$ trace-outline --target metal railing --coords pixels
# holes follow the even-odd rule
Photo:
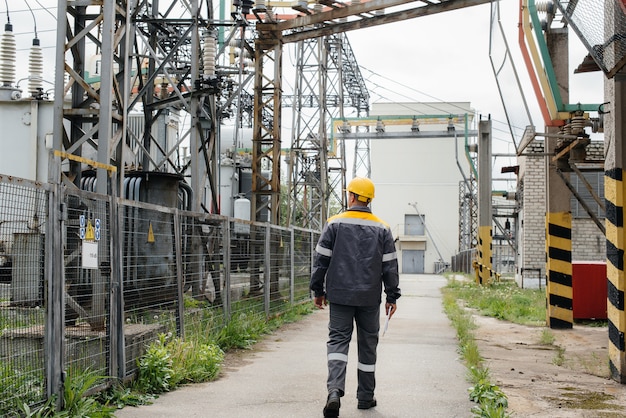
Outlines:
[[[309,284],[314,246],[319,236],[319,231],[283,227],[160,206],[23,180],[0,175],[0,416],[17,416],[20,405],[36,406],[62,390],[63,379],[87,371],[108,377],[97,383],[104,386],[115,379],[131,379],[137,371],[137,363],[147,345],[164,332],[184,338],[189,330],[202,326],[207,333],[225,327],[233,316],[243,312],[253,312],[270,317],[286,310],[293,305],[310,299]]]
[[[467,250],[462,251],[452,256],[451,265],[451,271],[456,272],[462,272],[468,274],[474,273],[473,262],[475,260],[477,251],[475,247]]]
[[[491,269],[498,274],[513,275],[516,271],[516,257],[515,250],[507,244],[493,244],[492,248]],[[454,272],[461,272],[472,275],[475,271],[473,262],[477,259],[477,248],[472,248],[460,252],[452,256],[450,270]]]

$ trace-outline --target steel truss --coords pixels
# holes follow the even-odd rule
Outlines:
[[[125,172],[136,170],[175,173],[189,178],[193,194],[192,209],[217,212],[217,127],[223,114],[227,115],[233,104],[250,110],[251,105],[245,106],[245,96],[230,76],[238,72],[222,68],[216,72],[216,61],[225,48],[218,53],[215,36],[218,27],[212,24],[211,7],[201,0],[179,2],[174,0],[158,1],[60,1],[59,14],[57,33],[57,67],[55,97],[55,149],[118,169],[119,189],[123,190]],[[84,164],[71,158],[65,177],[79,187]],[[108,193],[106,169],[97,168],[96,192]],[[180,134],[168,139],[162,135],[163,127],[170,121],[181,124]],[[128,114],[137,110],[142,112],[142,130],[132,129]],[[230,39],[248,23],[237,19],[227,24],[219,24],[231,30]],[[178,153],[183,143],[189,143],[190,154],[188,162]],[[205,208],[203,204],[207,193],[211,195],[212,208]],[[95,78],[91,61],[98,60],[99,67]],[[70,106],[63,105],[67,97],[71,97]]]
[[[380,0],[350,5],[329,1],[312,8],[301,7],[299,18],[284,20],[273,14],[271,7],[246,11],[239,6],[232,12],[230,21],[213,19],[211,3],[203,0],[139,0],[133,1],[59,0],[57,41],[55,96],[54,150],[62,151],[61,156],[73,155],[64,166],[64,179],[78,186],[86,160],[96,161],[96,192],[109,193],[111,188],[107,171],[112,166],[117,168],[120,191],[128,170],[161,171],[189,177],[193,194],[192,209],[216,212],[219,128],[222,118],[232,116],[232,107],[237,107],[237,124],[241,124],[252,109],[254,113],[252,171],[252,215],[256,220],[264,209],[270,209],[271,223],[279,223],[281,120],[282,49],[285,44],[312,39],[325,39],[326,67],[324,73],[328,89],[325,98],[341,97],[341,106],[354,106],[360,115],[367,111],[368,96],[343,32],[485,3],[491,0],[454,0],[423,2],[415,0]],[[342,189],[345,184],[345,152],[341,151],[343,144],[336,144],[337,154],[320,155],[326,167],[322,174],[328,187],[319,199],[343,202]],[[164,140],[158,130],[169,120],[177,120],[182,127],[180,136]],[[231,40],[239,43],[242,55],[221,67],[215,65],[228,51]],[[369,146],[357,142],[355,167],[368,167]],[[143,132],[131,129],[129,114],[135,109],[143,111]],[[87,77],[93,56],[99,59],[98,81]],[[182,160],[177,151],[188,141],[190,150],[189,161]],[[254,73],[244,68],[244,52],[254,59]],[[341,110],[327,114],[321,126],[342,115]],[[254,98],[245,92],[245,85],[254,79]],[[223,27],[229,30],[228,40],[221,44]],[[213,207],[205,209],[203,202],[211,200]],[[246,37],[251,31],[256,38],[252,43]],[[382,9],[396,7],[392,13],[384,14]],[[51,180],[60,181],[59,174],[53,174]],[[220,45],[216,45],[217,31]]]
[[[292,142],[289,161],[290,180],[289,185],[290,210],[288,220],[290,224],[308,225],[313,228],[321,228],[331,211],[337,211],[346,206],[345,195],[342,191],[345,187],[345,175],[346,169],[344,141],[330,141],[332,119],[343,118],[344,110],[344,81],[347,77],[342,70],[355,68],[353,60],[344,65],[344,57],[351,56],[343,52],[346,47],[351,53],[345,35],[334,35],[323,38],[301,41],[298,45],[296,87],[294,98],[294,122]],[[349,96],[348,103],[358,102],[354,96]],[[351,78],[355,78],[355,74],[349,73]],[[360,97],[365,95],[359,90]]]

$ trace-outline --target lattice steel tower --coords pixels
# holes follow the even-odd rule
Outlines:
[[[293,105],[294,110],[292,143],[289,159],[289,223],[314,228],[321,228],[328,216],[346,206],[344,189],[346,185],[346,147],[344,141],[337,141],[333,134],[333,123],[341,123],[345,108],[352,107],[357,108],[357,113],[368,110],[369,95],[347,38],[345,34],[340,34],[300,41],[297,46],[296,78]]]

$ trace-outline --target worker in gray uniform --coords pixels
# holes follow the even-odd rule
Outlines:
[[[330,302],[329,337],[327,344],[328,377],[327,382],[328,396],[323,412],[325,417],[335,417],[339,415],[340,399],[345,393],[345,381],[349,347],[355,322],[357,330],[358,358],[358,381],[357,396],[359,409],[368,409],[376,406],[376,400],[374,396],[376,356],[380,325],[380,309],[383,286],[386,295],[385,312],[390,318],[396,311],[396,301],[400,296],[398,268],[394,240],[389,226],[371,212],[369,204],[374,197],[374,184],[370,179],[357,177],[350,182],[346,190],[348,194],[348,210],[328,219],[317,244],[310,288],[314,293],[314,305],[321,310]]]

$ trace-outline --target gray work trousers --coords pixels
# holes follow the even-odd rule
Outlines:
[[[354,323],[356,323],[357,329],[358,359],[358,378],[357,399],[366,401],[373,399],[375,387],[375,374],[376,354],[380,324],[380,305],[370,306],[350,306],[330,303],[329,338],[327,343],[328,371],[327,387],[329,391],[337,389],[343,397],[345,391],[345,383],[349,346],[352,336]]]

